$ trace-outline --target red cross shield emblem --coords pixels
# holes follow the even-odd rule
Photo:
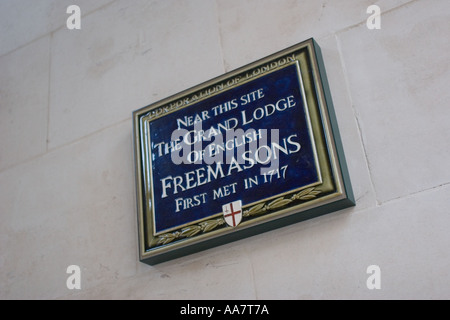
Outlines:
[[[232,227],[236,227],[241,222],[242,218],[242,202],[243,201],[239,200],[227,204],[222,206],[224,218],[227,224]]]

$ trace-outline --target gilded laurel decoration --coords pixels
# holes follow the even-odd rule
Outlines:
[[[259,215],[271,210],[281,208],[290,204],[295,201],[308,201],[316,198],[322,191],[317,190],[313,187],[303,190],[289,198],[281,197],[268,203],[264,203],[256,205],[245,211],[244,210],[243,217],[250,217]]]
[[[211,231],[219,226],[224,224],[225,220],[224,221],[223,217],[217,219],[205,221],[200,223],[196,225],[191,225],[173,233],[167,233],[154,238],[151,244],[151,247],[161,246],[172,242],[179,239],[185,238],[189,238],[194,236],[201,232],[206,233]]]
[[[243,216],[245,217],[257,215],[261,214],[267,211],[268,210],[266,205],[264,204],[266,203],[261,203],[263,204],[259,204],[253,207],[248,210],[244,211]]]
[[[290,199],[295,200],[300,200],[305,201],[315,199],[317,195],[321,193],[322,192],[314,189],[316,188],[312,187],[304,190],[303,190],[295,195]]]
[[[224,218],[222,217],[216,219],[204,221],[198,224],[188,226],[176,232],[163,234],[153,239],[150,247],[155,247],[167,244],[180,239],[193,237],[200,233],[206,233],[211,231],[224,224],[225,222]],[[261,203],[254,206],[243,212],[243,217],[252,217],[263,214],[271,210],[279,209],[297,201],[308,201],[316,198],[321,192],[313,187],[302,190],[290,197],[281,197],[266,203]]]

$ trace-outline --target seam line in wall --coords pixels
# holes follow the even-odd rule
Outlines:
[[[56,32],[66,27],[64,22],[63,24],[59,26],[52,30],[47,31],[45,34],[40,35],[35,38],[12,49],[0,55],[0,59],[3,57],[13,53],[47,36],[52,35]],[[84,14],[82,10],[82,18],[86,17],[94,13],[99,10],[103,9],[108,6],[116,2],[117,2],[117,0],[113,0],[95,9]],[[67,13],[64,11],[61,13],[63,15]],[[65,21],[64,19],[61,20]]]

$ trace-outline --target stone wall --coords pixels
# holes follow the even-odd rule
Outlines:
[[[447,87],[450,82],[450,2],[446,0],[189,0],[95,0],[2,0],[0,8],[0,299],[318,299],[450,299],[450,232],[450,165],[450,91]],[[138,262],[137,226],[132,137],[132,111],[307,39],[314,36],[322,49],[357,204],[354,208],[348,209],[154,266]],[[81,7],[81,30],[68,30],[66,8],[72,4]],[[66,286],[68,265],[78,265],[81,269],[81,290],[69,290]],[[369,290],[366,285],[369,265],[378,265],[381,270],[381,290]],[[374,4],[381,8],[381,29],[369,30],[367,7]]]

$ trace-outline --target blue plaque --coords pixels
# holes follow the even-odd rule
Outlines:
[[[353,197],[319,48],[312,39],[134,112],[135,146],[140,254],[141,261],[152,264],[161,262],[258,233],[353,205]]]

